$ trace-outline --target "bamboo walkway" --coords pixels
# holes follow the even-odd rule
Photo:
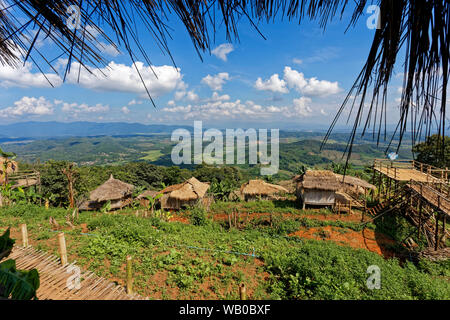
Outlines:
[[[74,262],[63,267],[60,262],[60,258],[45,252],[39,251],[30,246],[26,247],[15,246],[7,259],[15,259],[17,268],[24,270],[37,269],[40,276],[40,286],[37,292],[38,299],[43,300],[141,300],[145,299],[137,295],[128,295],[123,287],[117,285],[112,282],[100,277],[89,271],[82,271],[80,268],[80,278],[79,289],[75,288],[71,288],[68,284],[73,282],[74,274]]]

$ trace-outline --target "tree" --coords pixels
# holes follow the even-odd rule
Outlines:
[[[436,167],[443,168],[450,167],[450,137],[446,136],[442,148],[442,139],[436,134],[431,136],[427,137],[426,141],[418,144],[413,147],[412,151],[415,156],[415,160],[427,164],[432,165]]]
[[[70,70],[74,61],[79,63],[77,70],[104,67],[108,62],[102,54],[103,38],[113,47],[123,46],[134,64],[139,54],[149,66],[150,60],[140,41],[136,25],[142,25],[153,37],[156,45],[171,56],[167,40],[170,36],[167,20],[176,15],[184,25],[198,53],[210,51],[217,28],[223,25],[228,40],[239,39],[238,24],[243,18],[250,20],[250,24],[262,35],[256,27],[257,22],[263,20],[270,22],[281,16],[301,23],[304,19],[317,20],[323,29],[338,15],[341,19],[346,11],[352,12],[348,27],[354,26],[364,14],[366,6],[372,2],[365,0],[332,0],[326,1],[304,0],[256,0],[252,1],[234,0],[171,1],[153,0],[62,0],[46,1],[24,0],[3,0],[4,5],[0,17],[0,62],[15,66],[22,63],[20,53],[25,61],[30,60],[48,64],[56,71],[55,64],[61,60],[50,58],[49,54],[67,58],[64,79]],[[370,128],[379,141],[387,119],[386,106],[390,84],[400,54],[404,54],[404,85],[400,104],[398,125],[393,136],[400,135],[399,148],[410,117],[415,125],[411,126],[413,133],[413,145],[424,129],[428,133],[435,120],[441,137],[445,136],[445,121],[450,55],[449,22],[450,2],[446,0],[377,0],[380,10],[379,21],[366,62],[339,110],[324,140],[325,144],[346,106],[350,106],[355,118],[347,149],[347,163],[350,158],[356,134],[361,127],[363,136]],[[36,44],[39,35],[45,35],[47,40],[56,44],[60,51],[41,52]],[[137,66],[137,71],[150,98],[150,94]],[[105,30],[112,30],[109,34]]]
[[[69,208],[75,208],[74,191],[74,184],[76,180],[77,171],[74,168],[74,163],[69,163],[66,168],[62,168],[62,173],[66,176],[68,184],[68,190]]]

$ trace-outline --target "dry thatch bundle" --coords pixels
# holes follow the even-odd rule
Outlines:
[[[241,188],[241,193],[245,196],[268,196],[276,193],[283,192],[288,193],[289,191],[285,188],[281,186],[273,184],[270,184],[262,180],[250,180],[249,182],[242,185]]]
[[[297,179],[298,183],[299,181],[298,187],[304,189],[318,190],[331,191],[336,191],[341,187],[335,175],[332,171],[326,170],[309,170]]]
[[[355,187],[361,187],[365,189],[377,190],[375,186],[369,183],[364,180],[351,176],[346,175],[346,176],[341,175],[339,174],[335,174],[336,178],[337,178],[339,183],[346,184]]]
[[[206,183],[201,182],[194,177],[188,180],[181,184],[173,185],[175,186],[170,186],[163,190],[162,193],[169,194],[170,198],[181,201],[188,201],[200,199],[204,197],[206,193],[210,186]]]
[[[93,191],[91,192],[90,196],[90,200],[98,202],[119,200],[127,197],[131,196],[134,186],[116,179],[115,180],[112,174],[109,179],[103,184]]]
[[[295,193],[296,185],[295,186],[295,181],[293,179],[280,181],[279,180],[278,185],[283,187],[287,189],[289,193]]]
[[[7,160],[7,174],[11,174],[17,172],[19,167],[18,168],[18,163],[9,159],[8,159],[1,157],[0,158],[0,175],[2,175],[4,174],[3,169],[4,171],[4,164]],[[1,176],[0,178],[1,180]]]

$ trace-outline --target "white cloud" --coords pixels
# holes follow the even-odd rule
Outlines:
[[[221,72],[214,76],[209,75],[209,74],[205,77],[203,78],[201,82],[209,86],[212,90],[217,91],[221,91],[223,86],[226,82],[226,81],[230,80],[229,74],[225,72]]]
[[[128,106],[139,105],[143,103],[143,102],[142,100],[138,100],[135,99],[131,100],[128,104]]]
[[[287,87],[286,86],[286,81],[279,79],[279,75],[277,74],[273,74],[269,79],[264,81],[260,78],[258,78],[256,82],[254,87],[258,90],[263,91],[269,91],[281,93],[288,93],[289,91]]]
[[[210,101],[214,102],[219,101],[226,101],[230,100],[230,96],[226,94],[222,95],[220,95],[216,92],[214,92],[210,100]]]
[[[13,106],[0,110],[0,117],[5,118],[17,117],[26,116],[37,116],[52,115],[54,112],[54,107],[53,103],[47,100],[43,97],[38,98],[32,97],[23,97],[23,98],[15,102]]]
[[[303,60],[296,58],[295,57],[292,61],[293,63],[299,65],[303,64]]]
[[[77,115],[83,113],[104,113],[109,111],[110,110],[109,106],[100,104],[98,104],[91,106],[87,104],[83,103],[84,104],[72,103],[62,102],[62,111],[68,113],[72,113],[70,114]]]
[[[339,86],[338,82],[332,82],[324,80],[318,80],[314,77],[309,79],[305,78],[303,73],[297,71],[289,67],[284,67],[284,78],[290,88],[295,88],[299,92],[305,95],[310,96],[321,96],[321,97],[339,93],[341,90]]]
[[[98,49],[110,56],[115,57],[121,54],[121,53],[114,45],[105,43],[100,41],[97,46]]]
[[[218,58],[224,61],[227,61],[227,55],[233,51],[234,49],[233,45],[228,43],[224,44],[222,44],[217,47],[213,50],[212,49],[212,54],[216,56]]]
[[[185,99],[192,102],[196,101],[200,98],[199,97],[193,90],[189,91],[179,91],[175,92],[174,99],[177,100]]]
[[[83,87],[90,89],[104,91],[134,93],[139,94],[144,98],[146,95],[146,91],[136,68],[139,70],[144,82],[152,97],[158,97],[175,90],[182,80],[182,76],[179,69],[167,65],[161,66],[146,66],[141,62],[136,62],[136,64],[129,66],[122,64],[118,64],[114,62],[110,62],[108,66],[104,68],[91,70],[91,73],[81,67],[81,71],[79,84]],[[72,72],[70,72],[67,78],[67,82],[77,84],[78,80],[79,63],[73,63],[71,68]]]
[[[301,97],[301,98],[293,100],[293,104],[294,114],[303,117],[307,117],[311,115],[312,111],[312,110],[309,105],[310,105],[312,101],[310,98],[306,97]]]
[[[47,73],[43,74],[39,72],[33,72],[32,69],[33,65],[31,62],[27,62],[24,64],[20,64],[20,66],[16,68],[8,65],[0,65],[0,85],[7,88],[10,87],[18,87],[25,88],[34,87],[45,88],[55,86],[53,87],[58,87],[62,85],[62,80],[57,74]]]
[[[129,108],[125,106],[123,108],[122,106],[121,112],[124,114],[129,114],[131,112]]]

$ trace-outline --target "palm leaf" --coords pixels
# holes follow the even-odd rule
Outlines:
[[[4,298],[10,298],[14,300],[25,300],[36,299],[36,292],[40,285],[38,271],[34,269],[27,271],[17,270],[15,260],[10,259],[1,263],[0,264],[0,295]]]

